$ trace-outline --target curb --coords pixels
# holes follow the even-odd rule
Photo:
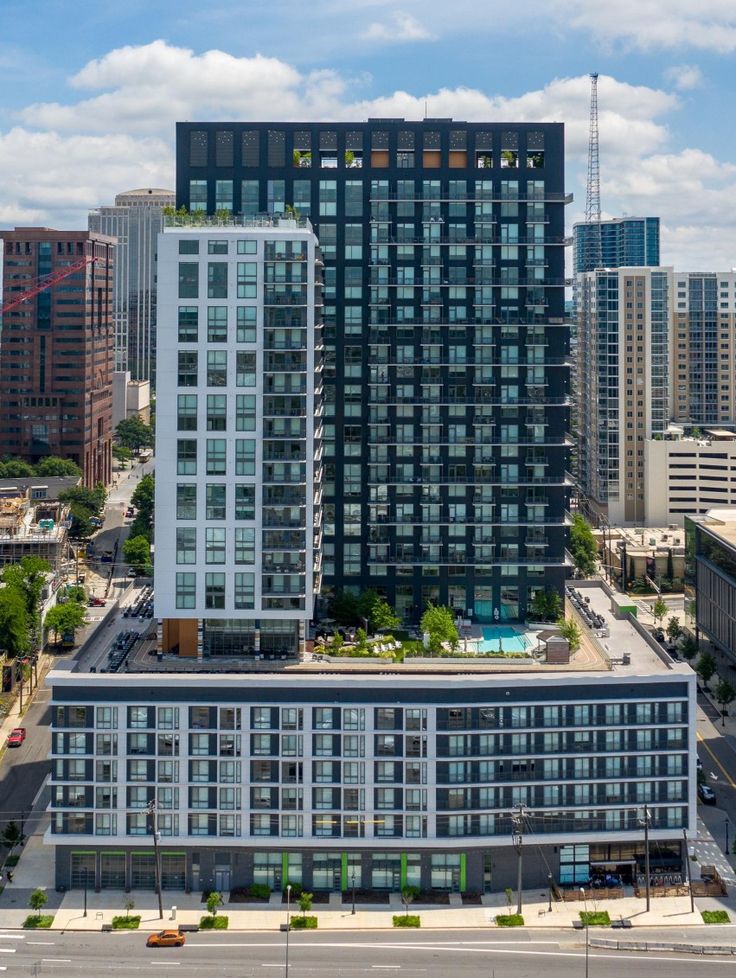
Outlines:
[[[625,951],[635,951],[672,952],[705,955],[725,955],[732,956],[736,955],[736,946],[732,945],[726,946],[652,942],[624,942],[594,938],[589,941],[588,946],[592,948]]]

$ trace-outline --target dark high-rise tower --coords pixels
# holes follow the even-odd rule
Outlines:
[[[539,588],[562,589],[565,573],[569,329],[564,314],[564,168],[563,125],[466,123],[449,120],[374,119],[364,123],[180,123],[177,128],[177,204],[195,212],[276,215],[294,210],[314,223],[325,263],[324,581],[335,590],[375,587],[406,617],[416,619],[428,600],[445,602],[480,622],[525,618],[528,603]]]

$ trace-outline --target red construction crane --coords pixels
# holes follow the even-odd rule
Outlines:
[[[97,257],[87,256],[69,265],[58,269],[50,274],[38,279],[25,291],[9,299],[0,306],[0,316],[8,312],[76,272],[97,261]]]

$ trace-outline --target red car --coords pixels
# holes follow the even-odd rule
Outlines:
[[[7,747],[20,747],[26,738],[26,728],[23,727],[13,728],[8,738],[7,743]]]
[[[90,607],[104,607],[106,603],[105,599],[95,596],[89,598],[88,603]]]

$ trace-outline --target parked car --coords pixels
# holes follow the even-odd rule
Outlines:
[[[135,511],[134,507],[130,506],[127,509],[125,514],[126,518],[133,518],[135,515]]]
[[[704,804],[713,805],[716,803],[716,797],[715,792],[709,785],[701,784],[698,787],[698,795],[700,799]]]
[[[106,603],[104,598],[96,596],[92,596],[89,598],[88,605],[91,607],[104,607]]]
[[[163,930],[152,934],[147,938],[146,947],[182,947],[185,943],[185,936],[180,930]]]
[[[20,747],[26,738],[26,727],[19,727],[13,729],[8,737],[7,744],[8,747]]]

